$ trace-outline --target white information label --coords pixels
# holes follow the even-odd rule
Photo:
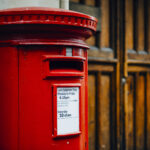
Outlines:
[[[58,87],[57,90],[57,135],[60,135],[71,134],[79,132],[79,87]]]

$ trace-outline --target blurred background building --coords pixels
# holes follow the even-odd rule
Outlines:
[[[98,18],[99,22],[96,34],[86,42],[91,46],[88,54],[89,58],[89,107],[89,150],[115,150],[120,149],[125,150],[150,150],[150,0],[70,0],[70,9],[86,13],[94,16]]]

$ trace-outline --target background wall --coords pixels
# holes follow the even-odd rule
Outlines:
[[[45,7],[58,8],[60,7],[60,3],[59,1],[61,0],[0,0],[0,9],[14,8],[19,7],[31,7],[35,6],[40,7]]]
[[[89,150],[150,150],[150,0],[71,0],[70,5],[71,9],[86,13],[94,16],[98,18],[99,22],[96,34],[87,41],[90,46],[90,50],[88,51],[89,63],[89,80],[88,78],[89,86]]]

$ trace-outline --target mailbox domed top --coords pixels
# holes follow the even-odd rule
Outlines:
[[[53,8],[31,7],[28,7],[24,8],[18,8],[2,10],[0,12],[0,25],[19,24],[51,24],[73,26],[86,28],[90,29],[94,31],[96,30],[97,23],[97,19],[94,17],[77,12],[68,10],[59,9]]]
[[[0,13],[0,33],[4,36],[0,36],[0,44],[8,42],[14,45],[43,45],[41,44],[48,45],[58,45],[73,46],[77,46],[85,48],[89,48],[88,47],[84,41],[91,36],[96,29],[97,23],[97,19],[91,16],[76,12],[68,10],[49,8],[30,7],[26,7],[24,8],[20,8],[1,10]]]

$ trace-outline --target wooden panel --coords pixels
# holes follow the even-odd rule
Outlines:
[[[136,48],[137,46],[137,51],[143,51],[145,47],[144,46],[144,0],[138,0],[138,5],[137,10],[136,14],[137,12],[137,22],[136,27],[137,25],[137,31],[135,32],[139,33],[137,35],[137,43],[135,44],[137,44]]]
[[[147,103],[147,110],[146,108],[147,112],[147,116],[146,114],[147,118],[147,150],[150,150],[150,72],[148,72],[147,75],[147,88],[146,86],[147,90],[147,93],[146,91],[147,95],[147,100],[146,105]]]
[[[132,50],[133,50],[133,42],[134,44],[133,39],[133,0],[126,0],[125,3],[126,4],[125,7],[125,13],[126,11],[125,18],[125,22],[126,34],[125,38],[126,42],[126,48]]]
[[[150,68],[147,66],[142,66],[138,65],[140,66],[129,66],[128,69],[129,72],[145,72],[150,71]]]
[[[144,111],[145,107],[144,108],[145,104],[145,79],[144,75],[141,75],[137,73],[136,76],[136,110],[135,108],[136,114],[136,120],[135,124],[136,128],[135,134],[136,136],[136,150],[143,150],[144,148],[144,143],[145,145],[144,140],[145,142],[144,135],[145,135],[144,132],[144,127],[145,115]]]
[[[69,1],[79,3],[81,1],[79,0],[71,0]]]
[[[93,50],[89,50],[88,52],[88,56],[92,57],[95,58],[93,57],[97,58],[108,61],[113,59],[111,58],[114,58],[114,53],[113,55],[112,51],[102,51],[91,49]],[[109,58],[110,58],[110,59],[109,60]]]
[[[148,0],[147,1],[147,14],[148,12],[147,17],[147,22],[148,20],[147,24],[148,23],[147,27],[148,31],[145,32],[149,32],[147,34],[147,44],[148,52],[150,52],[150,1]]]
[[[96,46],[96,38],[97,37],[93,36],[91,37],[87,40],[86,41],[87,44],[91,46]]]
[[[98,91],[98,121],[98,125],[99,129],[98,130],[99,144],[99,148],[100,150],[102,149],[109,150],[110,148],[110,76],[108,75],[101,75],[99,72],[98,77],[98,86],[99,84]]]
[[[104,47],[109,47],[110,45],[109,41],[110,37],[110,35],[109,31],[110,33],[109,26],[110,28],[109,24],[110,26],[109,13],[110,13],[109,10],[109,0],[102,0],[101,3],[101,33],[100,44],[101,42],[100,46],[103,48]]]
[[[115,92],[116,92],[116,98],[115,96],[116,104],[116,108],[115,106],[116,110],[116,150],[120,150],[121,144],[120,140],[121,138],[121,133],[120,135],[121,127],[121,120],[120,122],[121,118],[121,108],[120,110],[121,106],[120,91],[121,91],[120,88],[121,87],[120,84],[120,63],[117,63],[116,68],[115,77],[116,81],[114,81],[115,83],[115,87],[113,87]]]
[[[128,53],[128,59],[133,59],[139,61],[141,60],[142,61],[146,63],[148,63],[150,62],[150,55],[146,55],[146,53],[142,54],[136,53]],[[143,51],[142,50],[142,52],[143,52]],[[147,61],[148,62],[146,62],[146,61]]]
[[[95,118],[95,108],[96,104],[95,106],[96,96],[96,89],[95,85],[96,81],[94,80],[96,80],[94,75],[89,75],[88,80],[88,98],[89,102],[88,107],[88,118],[89,124],[88,122],[89,128],[89,150],[95,150],[95,123],[96,125]]]
[[[125,104],[126,105],[125,108],[126,108],[125,111],[125,128],[126,142],[126,146],[128,150],[133,150],[134,146],[134,76],[132,75],[131,74],[128,78],[128,99]]]
[[[101,71],[105,72],[103,71],[108,72],[112,72],[114,69],[115,68],[111,65],[106,65],[108,66],[104,65],[93,64],[95,65],[91,64],[89,64],[88,69],[91,71],[98,71],[103,72]]]
[[[95,1],[97,0],[85,0],[85,3],[86,5],[95,6]]]

